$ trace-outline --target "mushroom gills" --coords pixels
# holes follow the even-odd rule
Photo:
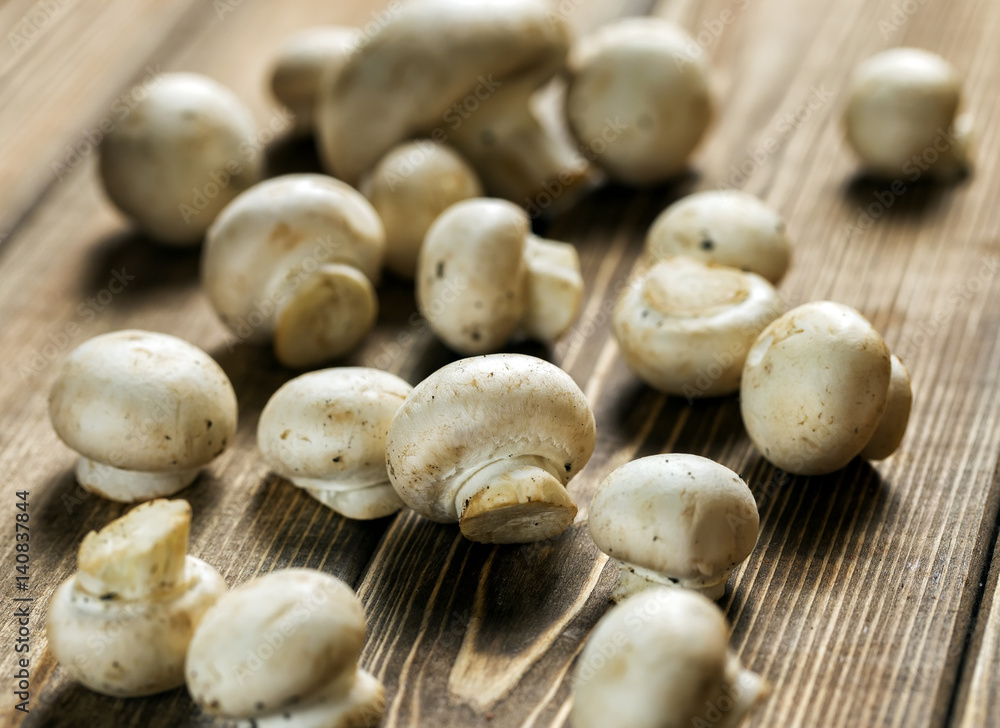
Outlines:
[[[383,685],[367,671],[359,669],[348,686],[341,680],[331,682],[326,689],[308,701],[289,706],[272,714],[236,722],[240,728],[316,728],[361,728],[378,723],[384,710],[385,698]]]
[[[680,587],[698,592],[715,602],[725,595],[725,586],[731,571],[727,570],[725,572],[700,579],[678,579],[661,574],[655,571],[620,560],[616,560],[620,570],[619,581],[611,596],[613,601],[619,602],[630,596],[656,586]]]
[[[198,476],[201,468],[193,468],[159,472],[148,472],[122,469],[100,463],[82,456],[76,465],[76,477],[81,486],[87,490],[101,496],[118,502],[131,503],[169,496],[174,494],[190,485]]]

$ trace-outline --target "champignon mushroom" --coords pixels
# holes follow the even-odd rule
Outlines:
[[[412,279],[416,276],[418,254],[427,231],[436,218],[446,209],[457,202],[482,195],[482,188],[474,171],[458,154],[446,146],[426,139],[396,146],[380,160],[360,188],[382,219],[386,236],[386,267],[401,278]]]
[[[321,83],[325,78],[333,79],[343,65],[357,48],[360,35],[359,29],[337,26],[321,26],[306,29],[289,37],[280,50],[271,70],[271,89],[274,96],[292,111],[295,117],[295,128],[300,133],[311,133],[315,125],[315,111]]]
[[[479,198],[456,203],[440,215],[428,231],[419,254],[416,287],[418,308],[434,332],[454,350],[467,355],[496,351],[516,334],[551,344],[562,336],[577,317],[582,302],[583,284],[577,252],[572,245],[539,238],[531,234],[528,216],[523,209],[503,200]]]
[[[64,362],[49,395],[49,417],[58,436],[81,456],[76,467],[76,479],[85,489],[112,500],[129,503],[171,495],[193,483],[201,468],[222,453],[236,432],[237,398],[225,371],[203,351],[183,340],[168,335],[135,330],[126,330],[96,336],[77,347]]]
[[[352,184],[400,141],[422,136],[454,145],[476,170],[489,193],[523,204],[544,192],[566,198],[587,178],[586,160],[544,128],[529,106],[534,92],[562,69],[570,43],[570,26],[542,0],[425,0],[403,5],[321,91],[317,130],[321,154],[328,172]]]
[[[209,230],[202,256],[202,277],[207,294],[219,315],[241,340],[261,343],[273,338],[275,354],[283,365],[303,369],[341,356],[358,346],[376,322],[379,303],[374,287],[379,278],[385,247],[383,227],[374,209],[359,192],[339,181],[323,175],[292,174],[265,181],[241,195],[226,208]]]
[[[277,571],[247,582],[223,597],[204,617],[191,642],[186,667],[187,688],[198,705],[210,715],[247,721],[262,728],[285,725],[318,728],[352,728],[378,724],[384,708],[384,689],[379,680],[357,666],[365,636],[365,616],[353,591],[338,578],[315,570],[296,568]]]
[[[260,417],[257,439],[265,460],[275,471],[335,511],[350,518],[371,519],[387,516],[401,509],[403,504],[390,484],[385,463],[385,438],[391,419],[413,387],[397,376],[377,369],[344,367],[308,373],[287,382],[269,400]]]
[[[646,249],[654,259],[664,259],[680,255],[756,273],[774,284],[781,280],[787,270],[791,255],[791,248],[782,219],[774,210],[752,195],[737,190],[717,190],[692,194],[672,204],[656,218],[647,236]]]
[[[962,100],[961,81],[954,67],[938,55],[916,48],[896,48],[879,53],[857,66],[850,83],[843,119],[847,139],[869,173],[880,177],[893,178],[926,173],[942,178],[953,178],[970,164],[972,128],[971,115],[960,112]]]
[[[665,20],[648,17],[623,19],[603,27],[579,42],[568,58],[569,79],[565,104],[570,128],[591,157],[616,181],[634,185],[647,185],[679,175],[685,168],[689,157],[703,136],[712,119],[713,109],[707,66],[701,56],[692,56],[688,50],[696,43],[684,30]]]
[[[219,212],[238,194],[258,181],[262,173],[262,155],[248,156],[241,147],[256,134],[252,114],[230,90],[211,79],[193,73],[173,73],[156,76],[141,100],[107,133],[100,146],[100,175],[110,200],[145,233],[163,243],[180,246],[196,245]]]
[[[586,398],[568,374],[548,362],[521,354],[499,354],[460,360],[442,368],[415,387],[391,422],[385,446],[390,480],[405,503],[419,514],[438,522],[459,522],[462,534],[472,541],[495,543],[525,543],[560,535],[572,522],[578,509],[564,487],[588,461],[595,445],[595,420]]]
[[[670,454],[650,456],[629,462],[612,472],[599,487],[590,506],[589,529],[596,545],[617,561],[620,568],[620,581],[611,598],[618,602],[631,594],[656,586],[677,585],[698,591],[713,599],[722,598],[731,570],[748,557],[757,541],[759,518],[754,498],[746,484],[735,472],[716,462],[696,455]]]
[[[657,262],[648,272],[638,277],[622,292],[613,312],[613,331],[626,364],[647,384],[662,392],[692,398],[718,396],[738,390],[744,360],[758,333],[786,309],[772,285],[756,274],[681,257]]]
[[[705,597],[687,590],[658,587],[630,597],[613,608],[600,620],[580,654],[572,682],[573,705],[570,722],[574,728],[606,728],[611,725],[632,728],[662,728],[666,726],[712,726],[716,728],[735,728],[755,705],[766,697],[770,689],[761,676],[742,668],[736,655],[728,648],[729,629],[721,610]]]
[[[909,378],[901,362],[893,362],[888,346],[869,322],[856,310],[836,302],[822,301],[809,303],[787,312],[762,331],[746,359],[741,386],[741,413],[750,438],[765,458],[786,471],[802,475],[823,475],[843,467],[870,444],[872,457],[886,457],[898,445],[906,426],[910,405]]]
[[[203,561],[187,554],[191,509],[186,501],[156,500],[139,506],[97,532],[91,532],[84,538],[78,553],[78,572],[58,587],[49,604],[46,626],[49,649],[73,678],[96,692],[119,697],[144,696],[184,685],[184,665],[190,639],[204,614],[228,589],[220,573]]]

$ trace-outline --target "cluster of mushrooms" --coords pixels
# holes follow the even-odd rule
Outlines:
[[[203,245],[202,283],[221,320],[243,340],[270,344],[283,366],[308,370],[273,393],[258,422],[258,448],[271,470],[348,519],[380,519],[407,507],[428,519],[458,525],[465,538],[483,543],[529,543],[558,536],[573,524],[578,509],[566,486],[589,462],[597,436],[591,403],[567,373],[541,358],[498,352],[516,337],[554,343],[575,323],[583,298],[583,279],[575,247],[533,235],[528,209],[543,194],[571,199],[600,176],[631,186],[658,183],[682,172],[714,115],[708,67],[686,53],[694,41],[665,20],[630,17],[574,43],[568,25],[542,0],[416,0],[404,4],[373,37],[346,28],[317,28],[290,39],[273,68],[272,91],[295,113],[297,133],[314,134],[327,175],[295,174],[262,181],[260,165],[230,165],[253,126],[250,114],[230,91],[196,74],[166,74],[101,148],[101,176],[110,199],[148,235],[168,245]],[[382,685],[357,665],[366,633],[362,607],[348,585],[317,571],[288,568],[229,589],[216,569],[187,553],[191,508],[173,497],[234,439],[237,397],[224,371],[203,351],[173,336],[130,329],[97,336],[70,353],[50,394],[50,416],[58,436],[81,455],[75,472],[82,487],[114,501],[143,504],[82,541],[77,572],[52,596],[48,617],[49,646],[67,671],[92,690],[116,696],[146,695],[185,685],[205,713],[264,725],[343,727],[378,723],[385,702]],[[789,268],[792,247],[779,214],[749,194],[710,190],[685,197],[661,213],[647,235],[645,254],[614,308],[613,330],[626,365],[651,388],[691,400],[738,392],[749,438],[765,458],[791,474],[832,473],[856,457],[883,459],[899,447],[912,403],[908,371],[865,317],[847,306],[823,300],[788,309],[775,287]],[[735,726],[769,688],[729,651],[727,622],[717,605],[729,576],[756,546],[760,519],[752,492],[737,473],[704,457],[669,453],[630,461],[607,476],[589,505],[589,529],[594,541],[620,568],[614,608],[600,621],[577,662],[572,723],[577,728],[618,725],[640,728],[697,723],[706,706],[729,701],[718,726]],[[950,177],[968,165],[970,131],[955,70],[930,52],[897,48],[861,64],[849,92],[844,116],[848,140],[871,173],[892,177],[947,129],[952,141],[929,171]],[[357,348],[376,321],[382,267],[414,282],[417,306],[438,338],[462,356],[415,386],[378,368],[321,367]],[[557,75],[565,81],[566,125],[579,149],[547,127],[531,109],[533,94]],[[192,189],[216,179],[216,194],[196,212],[185,206]]]

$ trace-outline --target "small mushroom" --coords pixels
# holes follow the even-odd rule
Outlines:
[[[413,387],[397,376],[377,369],[344,367],[308,373],[287,382],[269,400],[260,417],[257,436],[265,461],[281,476],[307,491],[310,495],[340,514],[355,519],[381,518],[402,509],[403,504],[390,484],[385,463],[385,440],[390,421]]]
[[[788,472],[803,475],[819,475],[835,471],[869,448],[870,457],[885,458],[898,446],[906,427],[911,399],[908,374],[900,361],[893,361],[888,346],[869,322],[857,311],[839,303],[820,301],[794,308],[764,328],[747,357],[741,384],[741,413],[750,438],[765,458]]]
[[[153,694],[184,685],[184,662],[194,630],[207,610],[228,590],[222,575],[203,561],[187,554],[191,509],[185,500],[156,500],[139,506],[97,532],[91,532],[84,538],[78,553],[78,572],[60,585],[49,603],[46,627],[49,648],[71,677],[96,692],[119,697],[133,697]]]
[[[158,76],[150,83],[145,96],[107,133],[100,146],[100,176],[110,200],[145,233],[162,243],[179,246],[193,246],[200,242],[210,224],[228,202],[260,179],[262,174],[262,155],[247,156],[243,147],[256,133],[252,114],[229,89],[209,78],[194,73],[171,73]]]
[[[378,314],[378,301],[374,286],[380,275],[385,245],[383,227],[374,209],[359,192],[339,181],[321,174],[292,174],[265,181],[241,195],[226,208],[208,232],[202,258],[202,278],[207,293],[218,314],[240,339],[257,343],[273,339],[275,354],[283,365],[293,368],[307,368],[341,356],[356,348],[373,327]]]
[[[415,278],[419,251],[429,227],[443,211],[457,202],[482,195],[482,189],[475,172],[458,154],[446,146],[426,139],[396,146],[380,160],[360,188],[382,219],[386,236],[386,267],[401,278],[411,279]]]
[[[857,67],[851,80],[843,119],[848,141],[869,173],[879,177],[896,178],[926,172],[937,177],[947,179],[958,175],[971,163],[972,123],[969,113],[959,113],[962,102],[961,80],[954,67],[938,55],[916,48],[894,48],[869,58]]]
[[[743,668],[729,645],[729,629],[722,612],[713,602],[692,591],[659,587],[632,596],[618,604],[600,620],[580,654],[572,682],[573,709],[569,720],[574,728],[606,728],[617,725],[632,728],[663,728],[667,726],[711,726],[715,728],[735,728],[752,708],[766,697],[770,688],[761,676]]]
[[[703,191],[684,197],[663,211],[653,223],[646,239],[646,250],[657,260],[680,255],[756,273],[774,284],[778,283],[788,270],[791,254],[791,247],[783,221],[777,213],[753,195],[734,190]]]
[[[544,128],[530,107],[534,92],[562,69],[570,44],[570,25],[543,0],[426,0],[402,5],[320,92],[317,131],[321,155],[328,172],[353,184],[395,145],[417,136],[453,144],[478,173],[488,193],[525,205],[543,193],[567,199],[589,175],[585,159]]]
[[[440,215],[428,231],[418,259],[416,290],[418,308],[436,334],[455,351],[468,355],[496,351],[517,334],[549,344],[554,343],[568,330],[579,313],[584,292],[578,254],[572,245],[539,238],[531,234],[528,216],[523,209],[503,200],[478,198],[457,203]]]
[[[221,454],[236,433],[237,397],[225,372],[206,353],[185,341],[168,335],[135,330],[126,330],[96,336],[76,348],[65,361],[50,392],[49,415],[58,437],[81,455],[75,470],[78,483],[88,490],[115,501],[130,503],[172,495],[192,483],[202,467]]]
[[[572,522],[578,509],[564,486],[588,461],[595,445],[595,422],[587,399],[567,373],[548,362],[521,354],[499,354],[460,360],[437,371],[416,387],[393,418],[385,444],[390,480],[405,503],[420,515],[442,523],[459,521],[462,534],[472,541],[495,543],[522,543],[542,540],[562,533]]]
[[[569,125],[576,138],[613,180],[632,185],[648,185],[679,175],[710,124],[713,114],[708,67],[701,56],[692,56],[689,51],[696,43],[683,29],[663,19],[637,16],[611,23],[582,39],[573,50],[568,60],[569,78],[565,104]]]
[[[360,37],[359,29],[337,26],[321,26],[306,29],[289,37],[280,50],[271,70],[271,89],[274,96],[294,113],[296,130],[301,134],[311,133],[315,125],[315,111],[321,83],[324,78],[332,79],[357,48]]]
[[[590,506],[589,529],[596,545],[618,562],[621,580],[611,597],[616,601],[651,587],[675,585],[698,591],[713,599],[722,598],[730,571],[748,557],[757,542],[759,518],[754,497],[744,481],[733,471],[707,458],[686,454],[653,455],[632,461],[613,471],[601,484]]]
[[[313,569],[295,568],[276,571],[245,583],[219,600],[203,619],[191,643],[186,666],[187,686],[196,703],[209,715],[245,721],[262,728],[276,726],[299,726],[303,728],[354,728],[378,724],[384,708],[384,688],[378,680],[357,665],[365,637],[365,617],[360,603],[351,588],[337,578]]]
[[[612,327],[627,366],[648,385],[665,393],[693,398],[724,395],[738,390],[744,361],[758,333],[785,310],[784,304],[771,284],[756,274],[681,257],[657,262],[648,272],[636,278],[622,293],[613,312]]]

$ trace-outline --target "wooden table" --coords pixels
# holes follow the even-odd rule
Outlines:
[[[283,118],[265,86],[266,64],[285,35],[308,25],[379,23],[381,0],[215,0],[8,1],[0,6],[0,27],[13,34],[0,54],[0,313],[0,464],[3,474],[3,619],[0,631],[0,689],[4,722],[16,726],[24,716],[13,710],[17,596],[30,596],[30,709],[25,726],[169,726],[209,724],[182,690],[130,702],[102,697],[69,682],[46,650],[43,627],[47,598],[72,571],[81,537],[127,510],[77,489],[71,472],[74,455],[57,440],[47,420],[46,395],[60,363],[74,346],[99,333],[133,326],[176,334],[218,358],[239,392],[240,428],[234,443],[183,496],[194,506],[192,551],[218,567],[232,585],[277,568],[305,565],[335,574],[357,588],[370,620],[363,663],[387,684],[386,726],[565,726],[570,707],[567,675],[589,631],[607,608],[615,572],[588,539],[585,505],[604,476],[633,457],[671,451],[705,454],[741,472],[758,498],[763,525],[757,550],[733,576],[722,604],[733,627],[733,645],[748,666],[766,675],[775,692],[748,725],[844,727],[1000,726],[1000,610],[998,533],[1000,428],[1000,204],[1000,131],[1000,4],[994,0],[708,0],[562,0],[560,10],[582,31],[621,15],[658,14],[692,29],[712,62],[720,103],[718,120],[686,181],[645,191],[607,187],[549,222],[545,234],[578,244],[589,294],[578,326],[553,352],[522,346],[565,367],[591,398],[600,430],[596,456],[570,487],[582,510],[571,532],[544,544],[493,548],[464,542],[455,527],[432,524],[408,512],[373,523],[348,522],[268,472],[254,448],[256,420],[269,395],[290,376],[265,349],[230,345],[198,284],[198,253],[159,249],[132,232],[102,195],[85,138],[154,70],[196,70],[228,84],[252,106],[261,131]],[[721,185],[745,188],[782,211],[797,246],[793,269],[780,288],[792,303],[829,298],[855,306],[870,318],[912,370],[916,398],[909,432],[898,455],[874,466],[858,461],[831,477],[787,478],[759,458],[742,430],[736,397],[688,403],[654,394],[628,374],[609,335],[607,311],[656,213],[682,194]],[[903,195],[859,177],[839,129],[840,102],[850,69],[863,58],[896,44],[921,46],[949,57],[964,77],[979,140],[975,174],[952,187],[907,182]],[[412,319],[412,290],[391,280],[383,286],[379,328],[349,363],[381,366],[415,383],[454,357]],[[31,561],[28,592],[15,591],[15,492],[30,491]],[[286,143],[268,150],[273,171],[315,169],[309,144]],[[122,293],[109,293],[115,276],[129,277]]]

